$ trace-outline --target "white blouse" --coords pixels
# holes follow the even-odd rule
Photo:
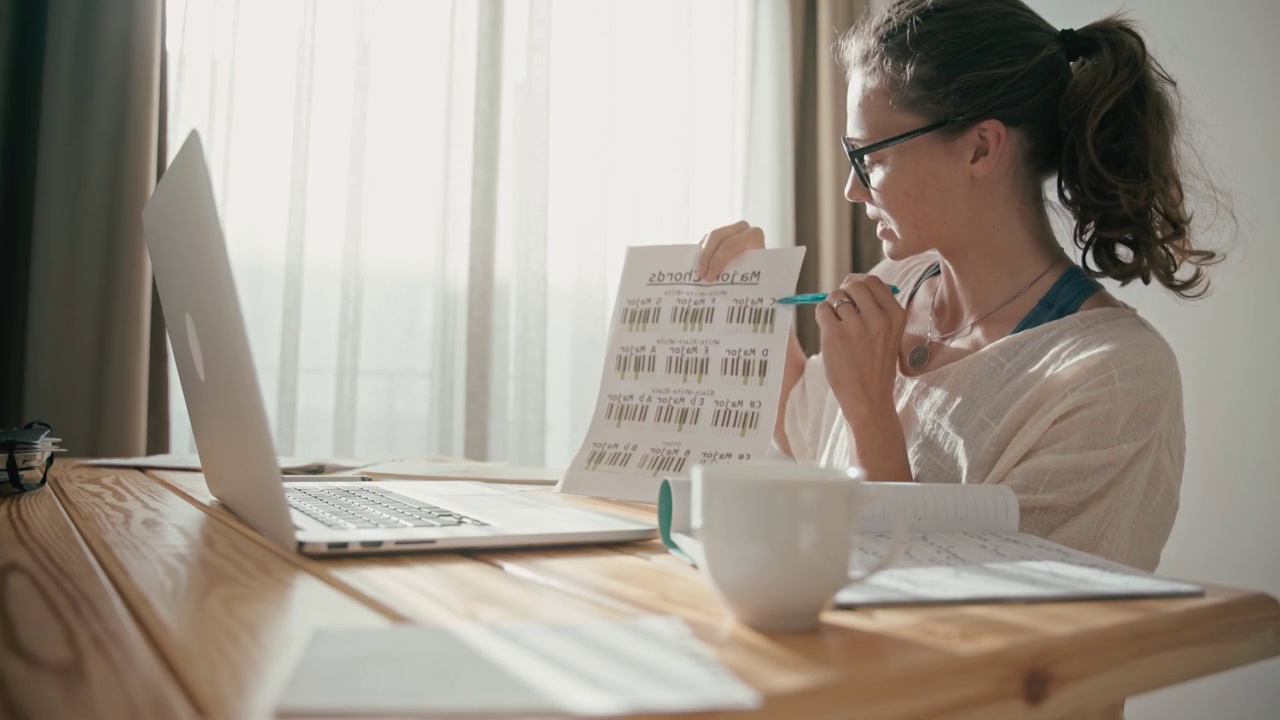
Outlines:
[[[1022,531],[1139,568],[1154,571],[1176,515],[1185,449],[1180,373],[1173,352],[1159,333],[1129,308],[1101,308],[1078,313],[1008,336],[973,354],[920,376],[897,376],[895,397],[914,477],[919,482],[999,483],[1011,486],[1019,499]],[[825,376],[822,356],[809,357],[802,377],[788,399],[784,427],[795,460],[829,466],[849,465],[851,434]],[[901,262],[883,262],[872,272],[886,281],[908,289],[937,257],[930,252]]]

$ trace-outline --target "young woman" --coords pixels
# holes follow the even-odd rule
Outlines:
[[[1175,517],[1185,454],[1179,370],[1171,350],[1159,334],[1093,278],[1154,281],[1184,298],[1199,297],[1207,284],[1201,268],[1218,257],[1192,247],[1177,150],[1173,82],[1151,56],[1135,27],[1113,16],[1078,29],[1059,30],[1018,0],[901,0],[843,37],[837,49],[848,75],[846,151],[853,166],[844,193],[875,221],[886,259],[868,275],[850,275],[816,311],[822,352],[807,359],[793,336],[788,353],[775,443],[800,462],[863,466],[872,480],[1006,484],[1018,494],[1024,531],[1142,568],[1154,570]],[[713,276],[742,251],[763,246],[762,232],[742,222],[713,231],[703,239],[702,270]],[[1058,198],[1072,216],[1079,266],[1062,251],[1050,224],[1043,188],[1056,175]]]

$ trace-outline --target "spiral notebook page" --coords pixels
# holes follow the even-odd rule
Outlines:
[[[1010,488],[997,485],[936,484],[920,483],[873,483],[866,486],[868,502],[858,527],[859,532],[886,533],[892,530],[896,513],[902,512],[908,532],[996,531],[1017,532],[1019,516],[1016,496]]]

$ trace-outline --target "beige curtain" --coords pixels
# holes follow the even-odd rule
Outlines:
[[[30,273],[22,405],[24,418],[40,418],[52,424],[73,456],[132,455],[163,449],[164,437],[157,429],[148,448],[148,405],[163,388],[164,361],[153,361],[152,290],[150,268],[141,229],[141,211],[156,179],[162,20],[162,0],[104,0],[93,2],[48,2],[31,209]]]
[[[873,3],[869,0],[791,0],[793,44],[796,182],[795,193],[797,244],[808,247],[799,283],[800,292],[825,291],[837,286],[847,273],[869,270],[880,258],[880,247],[865,213],[844,199],[843,190],[850,168],[839,144],[839,137],[844,134],[846,85],[843,72],[832,50],[839,34],[855,24]],[[817,351],[818,335],[812,312],[798,312],[798,329],[801,343],[809,353]]]

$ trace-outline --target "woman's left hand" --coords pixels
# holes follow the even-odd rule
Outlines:
[[[821,333],[821,349],[827,380],[848,420],[851,414],[874,413],[894,408],[893,392],[899,353],[906,322],[906,311],[897,301],[889,285],[876,276],[852,274],[835,290],[830,293],[825,303],[814,308]]]

